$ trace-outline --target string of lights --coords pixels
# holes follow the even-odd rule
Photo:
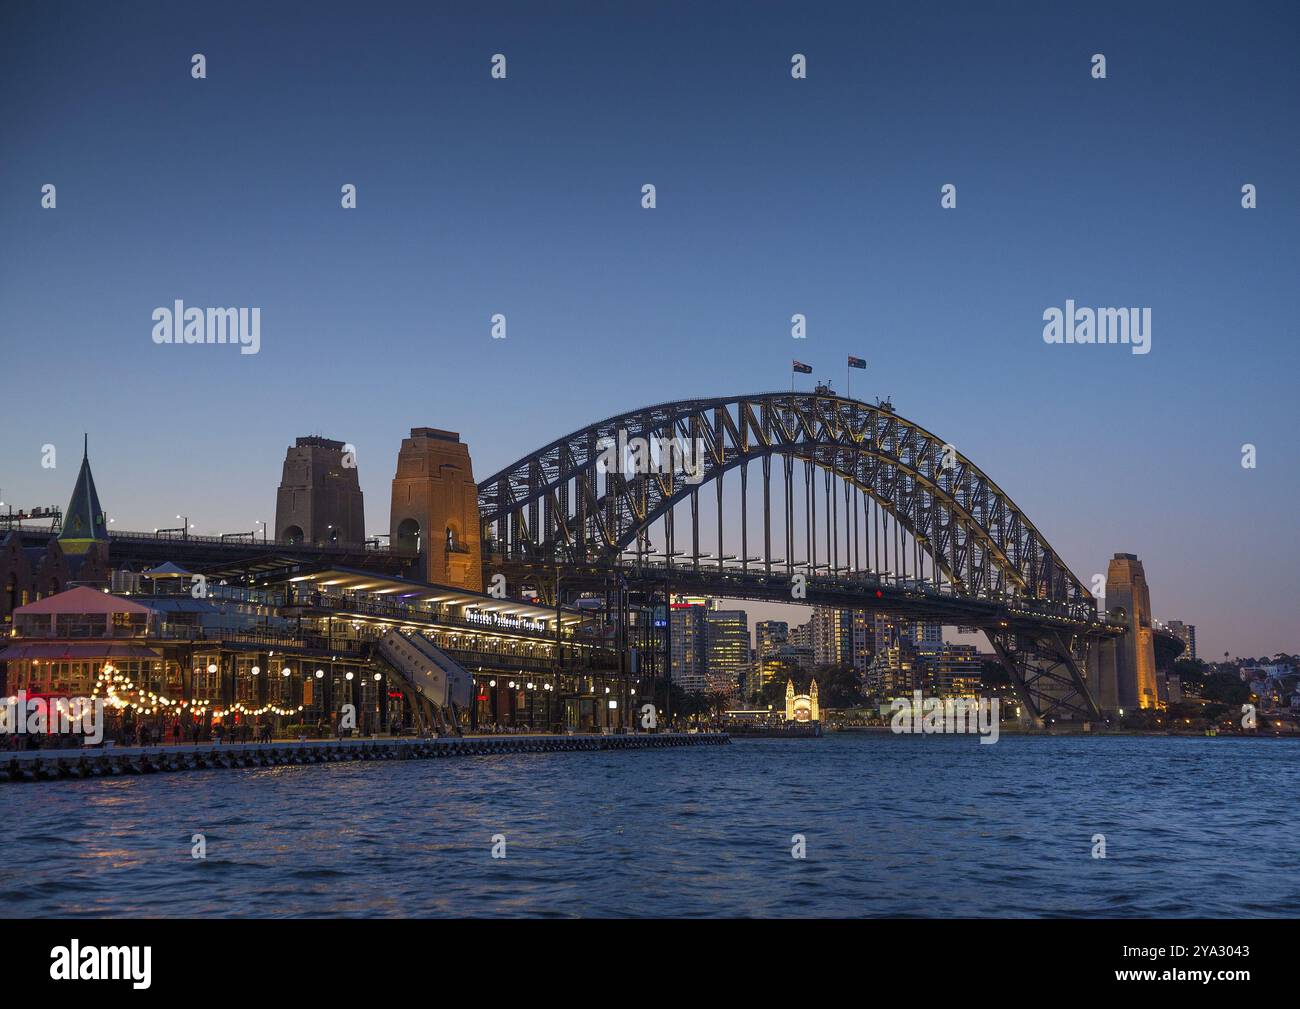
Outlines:
[[[187,714],[197,717],[209,714],[214,718],[221,719],[232,713],[256,717],[269,713],[280,716],[289,716],[304,711],[304,706],[282,707],[270,703],[257,707],[250,707],[241,702],[225,705],[207,699],[186,700],[173,698],[139,687],[126,675],[120,672],[109,662],[98,673],[91,697],[104,700],[107,705],[117,710],[129,709],[139,714],[155,715],[160,713]]]

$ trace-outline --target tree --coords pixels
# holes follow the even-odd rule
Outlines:
[[[693,691],[683,695],[680,710],[675,709],[674,713],[685,719],[698,721],[699,715],[707,710],[704,692],[700,691]]]
[[[710,690],[703,697],[703,713],[711,715],[720,720],[730,705],[730,699],[727,693],[717,690]]]
[[[653,701],[660,719],[664,719],[670,710],[674,717],[680,717],[685,714],[688,703],[686,692],[676,683],[671,684],[671,710],[668,705],[668,689],[666,681],[662,679],[655,679],[654,684],[654,697]]]
[[[1216,671],[1206,678],[1202,691],[1204,699],[1234,705],[1239,705],[1248,701],[1250,696],[1250,689],[1235,673],[1224,671]]]
[[[784,711],[785,707],[786,688],[787,678],[783,677],[772,677],[765,685],[759,697],[759,705],[764,708],[771,706],[773,710]],[[800,692],[796,683],[796,693]]]
[[[1184,702],[1172,703],[1168,705],[1166,713],[1171,722],[1189,719],[1197,721],[1205,719],[1207,708],[1194,702]]]
[[[981,664],[981,681],[984,686],[992,688],[1008,686],[1011,682],[1009,675],[1004,665],[996,659],[982,659]]]
[[[846,664],[837,666],[820,666],[812,673],[819,687],[819,705],[823,708],[843,708],[858,707],[865,703],[865,698],[860,680],[855,670]]]
[[[1172,671],[1180,677],[1181,682],[1185,685],[1202,686],[1210,671],[1208,666],[1199,659],[1181,658],[1174,662]]]

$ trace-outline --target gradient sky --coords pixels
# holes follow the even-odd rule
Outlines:
[[[955,444],[1007,490],[1085,582],[1118,550],[1143,557],[1157,617],[1197,623],[1202,657],[1297,650],[1297,322],[1299,21],[1296,4],[646,4],[459,5],[223,3],[6,3],[0,10],[0,356],[6,432],[0,442],[0,498],[21,507],[67,503],[86,430],[101,500],[120,530],[171,525],[185,511],[201,533],[246,529],[271,518],[285,449],[297,435],[320,433],[356,444],[370,532],[384,532],[398,441],[414,425],[461,431],[480,479],[558,435],[647,402],[787,389],[792,356],[843,391],[846,353],[866,357],[854,394],[891,397],[898,411]],[[151,311],[178,298],[193,306],[260,306],[263,350],[153,345]],[[1043,344],[1042,312],[1071,298],[1081,305],[1152,307],[1153,351]],[[358,185],[358,210],[339,209],[339,188]],[[790,339],[792,313],[808,315],[808,340]],[[790,79],[793,52],[808,55],[808,80]],[[58,185],[58,210],[39,208],[42,184]],[[489,317],[507,314],[509,338],[490,339]],[[958,186],[957,210],[938,208],[942,184]],[[490,57],[507,54],[508,80],[489,78]],[[190,54],[207,55],[208,79],[190,78]],[[1240,208],[1242,184],[1258,186],[1258,210]],[[644,182],[658,186],[658,209],[640,209]],[[43,444],[58,446],[57,469],[40,468]],[[1106,54],[1108,79],[1089,76],[1095,52]],[[1258,468],[1240,466],[1245,442],[1257,445]]]

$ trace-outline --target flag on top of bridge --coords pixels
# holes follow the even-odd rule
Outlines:
[[[797,360],[792,360],[792,371],[797,373],[810,374],[813,372],[812,366],[801,362]]]
[[[865,370],[867,366],[865,359],[864,359],[850,355],[848,358],[848,367]]]

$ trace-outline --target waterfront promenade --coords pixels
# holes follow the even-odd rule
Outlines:
[[[364,760],[401,760],[503,754],[623,750],[724,744],[730,741],[726,733],[706,732],[698,733],[654,733],[611,735],[515,735],[425,738],[368,738],[271,742],[178,744],[153,746],[115,746],[0,752],[0,781],[21,782],[223,768],[227,769]]]

